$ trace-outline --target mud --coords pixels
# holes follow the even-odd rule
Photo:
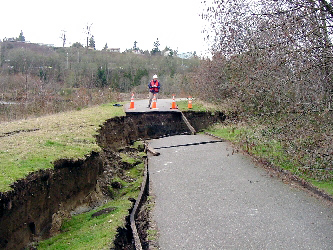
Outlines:
[[[97,217],[105,214],[109,214],[110,213],[116,209],[115,207],[111,207],[109,208],[103,209],[91,215],[93,217]]]
[[[130,225],[130,216],[127,216],[126,219],[126,223],[125,227],[121,228],[118,228],[116,238],[114,241],[114,247],[110,249],[115,250],[135,250],[135,248],[132,241],[133,237]],[[129,212],[130,215],[131,211],[131,209]]]
[[[142,114],[132,114],[125,117],[118,117],[110,119],[102,125],[96,138],[103,151],[99,153],[93,152],[83,160],[60,160],[54,163],[54,169],[42,170],[31,174],[26,178],[15,182],[12,186],[13,190],[5,193],[0,193],[0,249],[21,249],[27,247],[29,243],[50,237],[59,232],[63,220],[74,214],[88,210],[100,205],[107,199],[112,198],[108,192],[110,185],[117,186],[112,180],[115,174],[120,174],[131,166],[121,165],[119,159],[119,148],[128,152],[130,148],[126,147],[135,141],[179,134],[186,134],[190,132],[186,125],[182,120],[181,113],[146,113]],[[186,116],[194,128],[198,131],[216,122],[225,120],[223,113],[187,112]],[[120,249],[126,245],[130,249],[131,242],[130,229],[127,224],[127,228],[119,229],[119,236],[116,241],[116,249]],[[147,226],[143,223],[142,229]]]

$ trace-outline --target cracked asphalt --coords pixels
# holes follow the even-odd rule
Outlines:
[[[324,249],[333,249],[333,206],[327,202],[317,199],[301,189],[284,183],[279,179],[271,177],[266,170],[258,166],[248,157],[240,153],[234,153],[231,145],[227,142],[208,143],[218,139],[205,135],[182,135],[162,138],[150,141],[150,145],[162,154],[158,156],[149,156],[149,164],[150,180],[156,203],[153,212],[153,216],[159,231],[159,241],[160,249]],[[208,142],[203,144],[199,142]]]

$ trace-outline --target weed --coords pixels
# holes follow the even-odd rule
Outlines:
[[[140,151],[143,151],[144,147],[144,145],[143,141],[135,141],[132,146],[134,148]]]
[[[138,155],[138,156],[142,158],[147,157],[147,153],[143,152],[139,152]]]
[[[149,241],[156,241],[158,236],[158,234],[157,230],[153,229],[148,229],[147,232],[148,235],[147,238]]]
[[[123,162],[133,165],[135,165],[141,162],[142,162],[142,160],[135,158],[123,153],[120,153],[120,156]]]

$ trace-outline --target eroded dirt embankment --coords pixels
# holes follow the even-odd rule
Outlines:
[[[117,148],[120,146],[131,144],[133,141],[157,138],[174,135],[190,133],[191,132],[182,119],[181,113],[175,112],[166,113],[168,112],[161,113],[157,112],[156,113],[150,112],[152,113],[131,113],[124,117],[116,117],[105,122],[97,138],[99,145],[103,148]],[[196,131],[199,131],[214,123],[224,121],[227,117],[221,112],[212,113],[208,112],[197,112],[189,111],[183,113],[187,118]]]
[[[50,170],[42,170],[35,173],[31,174],[25,179],[18,181],[13,184],[13,191],[0,194],[0,248],[15,249],[20,249],[26,246],[30,242],[39,238],[46,238],[57,232],[60,228],[63,218],[70,217],[69,213],[82,204],[88,204],[92,205],[100,199],[100,193],[96,186],[98,177],[103,172],[103,163],[98,153],[93,153],[84,160],[70,161],[72,160],[60,160],[54,164],[54,169]]]
[[[54,169],[39,171],[29,175],[28,177],[13,184],[13,190],[5,193],[0,193],[0,248],[7,249],[22,249],[35,240],[48,238],[58,232],[64,219],[69,217],[71,212],[80,207],[94,207],[103,201],[107,195],[103,190],[107,189],[108,179],[112,178],[112,170],[105,171],[113,157],[112,152],[120,147],[128,145],[137,140],[141,140],[179,134],[190,133],[186,125],[182,120],[181,113],[145,113],[143,114],[134,114],[124,117],[118,117],[110,119],[101,126],[97,140],[103,151],[102,153],[93,153],[82,160],[60,160],[54,163]],[[218,121],[224,121],[225,117],[222,113],[188,112],[185,114],[194,128],[198,131]]]

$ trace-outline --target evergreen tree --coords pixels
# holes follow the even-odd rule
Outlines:
[[[25,41],[25,38],[23,34],[23,31],[21,30],[19,37],[15,40],[20,41]]]
[[[76,48],[83,48],[83,46],[80,42],[76,42],[74,43],[73,43],[71,47]]]
[[[137,46],[137,41],[134,42],[133,50],[135,51],[139,50]]]
[[[90,48],[94,48],[95,50],[95,43],[94,36],[91,36],[90,40],[89,38],[89,46]]]
[[[157,39],[154,43],[154,46],[151,52],[152,55],[155,55],[160,53],[159,47],[160,45],[158,38]]]
[[[96,81],[96,86],[99,87],[103,87],[107,85],[107,78],[106,73],[107,73],[105,69],[103,67],[99,67],[97,72]]]

